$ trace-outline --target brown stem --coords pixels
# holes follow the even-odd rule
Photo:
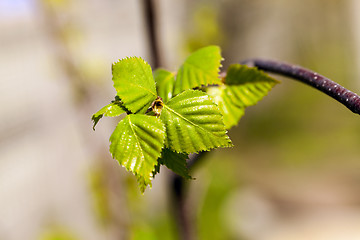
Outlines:
[[[337,83],[317,73],[299,66],[273,60],[253,59],[242,61],[242,64],[250,64],[262,70],[275,73],[292,78],[299,81],[311,86],[326,94],[341,103],[354,113],[360,114],[360,96],[343,87]]]
[[[188,206],[189,206],[186,200],[186,180],[177,174],[173,173],[171,176],[170,186],[170,190],[172,195],[173,211],[177,226],[179,234],[181,240],[191,240],[196,239],[195,235],[194,224]],[[198,154],[193,154],[189,156],[188,164],[187,164],[189,168],[192,168],[200,162],[209,152],[201,152]]]
[[[144,11],[146,28],[150,53],[150,55],[152,59],[151,64],[153,68],[157,68],[161,66],[162,64],[159,49],[159,44],[156,32],[156,12],[154,0],[143,0]]]
[[[187,206],[184,191],[184,182],[183,178],[175,174],[172,174],[170,184],[171,182],[170,189],[171,198],[172,205],[172,209],[178,230],[179,234],[179,238],[182,240],[191,240],[195,239],[192,226],[187,208]],[[150,54],[152,58],[152,64],[153,68],[158,68],[161,64],[161,60],[159,51],[157,35],[156,34],[156,17],[155,13],[154,0],[143,0],[144,12],[145,17],[147,34],[148,38],[148,42],[150,49]],[[195,158],[197,159],[199,155],[195,155],[189,159]],[[196,160],[190,161],[189,162],[197,161]]]

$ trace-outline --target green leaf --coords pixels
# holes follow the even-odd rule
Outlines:
[[[218,75],[222,60],[220,48],[217,46],[207,46],[209,47],[202,48],[198,50],[193,53],[188,57],[180,68],[176,77],[174,89],[174,95],[175,95],[185,90],[190,89],[204,85],[206,86],[210,84],[221,84],[221,80],[220,80]]]
[[[162,69],[158,69],[154,71],[154,79],[155,79],[158,96],[162,98],[165,103],[172,98],[173,94],[173,90],[175,81],[175,74],[166,70]]]
[[[117,92],[117,94],[121,99],[127,109],[134,113],[145,113],[149,106],[152,102],[157,97],[156,90],[151,68],[149,64],[142,59],[138,57],[133,57],[120,60],[112,65],[112,70],[114,86]]]
[[[160,119],[156,117],[137,114],[130,114],[125,117],[117,126],[110,138],[111,145],[110,146],[110,151],[112,155],[117,161],[129,171],[133,172],[136,176],[140,186],[141,192],[144,192],[147,185],[151,185],[152,174],[155,169],[155,165],[157,164],[157,160],[160,156],[162,148],[164,144],[165,134],[165,129],[164,125]]]
[[[236,125],[245,112],[245,108],[254,105],[264,97],[279,81],[272,78],[263,72],[254,67],[248,67],[244,65],[234,64],[229,67],[227,73],[226,77],[224,80],[225,85],[214,87],[208,87],[207,93],[212,96],[214,100],[218,105],[224,117],[224,122],[227,129],[229,129],[233,126]]]
[[[187,163],[186,160],[188,159],[188,155],[183,153],[178,153],[174,152],[169,149],[165,148],[166,149],[163,149],[161,158],[158,160],[160,164],[164,165],[175,173],[184,178],[188,179],[192,179],[193,178],[189,175],[189,171],[187,167]]]
[[[218,106],[223,116],[223,119],[226,129],[230,129],[232,126],[237,125],[238,122],[245,112],[245,108],[241,107],[239,107],[233,103],[228,93],[231,92],[231,88],[227,86],[219,86],[215,87],[210,87],[207,89],[207,93],[211,96],[212,96],[215,102]]]
[[[117,96],[117,99],[109,104],[105,106],[102,108],[92,116],[92,119],[94,123],[93,128],[94,131],[95,129],[95,127],[99,121],[103,116],[111,117],[115,117],[127,112],[127,110],[122,104],[119,98]]]
[[[221,147],[228,147],[232,146],[230,139],[226,134],[226,132],[221,114],[217,106],[210,98],[207,94],[201,91],[193,90],[187,90],[171,99],[167,104],[164,104],[160,117],[165,124],[167,137],[165,141],[165,146],[177,152],[192,153],[202,151],[207,151],[214,148]]]

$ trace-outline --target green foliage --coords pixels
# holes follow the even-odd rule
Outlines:
[[[132,58],[127,58],[113,64],[112,67],[114,87],[116,90],[118,95],[124,104],[127,109],[134,113],[145,113],[148,107],[151,103],[157,97],[154,79],[153,80],[152,71],[150,65],[140,58],[136,57],[130,57]]]
[[[146,186],[151,184],[152,173],[159,157],[164,143],[165,135],[165,128],[161,120],[153,116],[140,115],[130,114],[120,121],[110,138],[111,145],[110,146],[110,151],[113,157],[118,160],[120,164],[137,176],[142,192],[144,191]]]
[[[173,90],[175,81],[175,74],[166,70],[162,69],[158,69],[154,71],[154,79],[155,79],[158,96],[159,96],[163,99],[164,103],[165,103],[172,98],[173,94]]]
[[[190,153],[202,151],[207,151],[219,147],[228,147],[232,146],[230,139],[226,134],[225,127],[222,120],[222,116],[217,106],[205,92],[193,90],[187,90],[171,99],[164,107],[161,114],[161,118],[166,126],[167,139],[165,145],[176,152],[186,153]]]
[[[167,148],[163,149],[161,158],[159,158],[159,164],[160,164],[164,165],[175,173],[181,176],[186,179],[192,179],[189,173],[187,166],[186,160],[188,159],[188,155],[183,153],[178,153],[174,152]]]
[[[220,147],[231,147],[232,143],[227,134],[226,129],[236,124],[244,112],[244,108],[253,105],[263,97],[277,82],[262,72],[255,69],[240,65],[232,65],[229,69],[225,78],[219,78],[219,69],[222,58],[220,54],[220,48],[216,46],[209,46],[195,52],[187,58],[176,74],[163,69],[158,69],[152,74],[150,66],[143,60],[137,57],[126,58],[113,64],[113,78],[114,86],[117,92],[117,99],[93,115],[94,127],[103,116],[117,116],[126,112],[127,116],[120,121],[110,138],[110,151],[113,157],[123,166],[137,177],[141,192],[151,185],[151,180],[160,169],[160,165],[164,165],[184,178],[191,179],[186,164],[187,155]],[[207,92],[192,89],[204,87]],[[217,83],[216,87],[210,86]]]
[[[228,129],[237,124],[240,119],[244,114],[245,108],[254,105],[264,97],[279,82],[276,80],[270,77],[262,71],[254,67],[248,67],[244,65],[234,64],[229,67],[225,78],[224,79],[223,84],[215,87],[209,87],[206,92],[213,97],[215,102],[217,103],[224,117],[224,122],[227,129]]]
[[[120,115],[128,111],[122,104],[118,96],[116,96],[115,100],[110,103],[102,108],[92,116],[92,119],[94,123],[93,126],[93,130],[95,130],[95,127],[100,119],[104,116],[111,117],[115,117]]]
[[[218,75],[222,60],[220,48],[217,46],[207,46],[209,47],[202,48],[196,51],[188,57],[180,68],[177,75],[174,88],[174,93],[175,95],[185,90],[190,89],[197,87],[206,86],[210,84],[220,84],[221,82]]]

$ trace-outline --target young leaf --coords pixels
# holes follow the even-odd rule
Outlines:
[[[157,96],[156,92],[155,83],[150,65],[142,59],[138,57],[132,57],[123,59],[117,62],[112,65],[112,70],[114,86],[117,92],[117,94],[121,99],[127,109],[134,113],[145,113],[149,106],[152,102]]]
[[[207,46],[209,47],[202,48],[198,50],[193,53],[188,57],[180,68],[176,77],[174,89],[174,95],[175,95],[185,90],[190,89],[204,85],[215,84],[221,84],[221,80],[220,80],[218,75],[222,60],[220,48],[217,46]]]
[[[264,97],[279,82],[256,68],[238,64],[233,64],[228,69],[226,77],[224,81],[225,84],[217,87],[212,87],[208,88],[207,93],[213,97],[215,102],[217,103],[224,117],[224,122],[227,129],[228,129],[237,124],[239,120],[244,113],[246,107],[254,105]]]
[[[151,182],[151,178],[150,180],[146,177],[141,176],[137,174],[135,174],[140,190],[141,193],[143,194],[145,191],[147,186],[150,186],[150,188],[152,187]]]
[[[154,79],[155,79],[158,96],[162,98],[165,103],[172,98],[173,94],[173,89],[175,81],[175,74],[166,70],[162,69],[158,69],[154,71]]]
[[[215,87],[210,87],[207,89],[207,93],[211,96],[212,96],[215,102],[218,106],[223,116],[223,119],[226,129],[230,129],[232,126],[237,125],[238,122],[245,112],[245,108],[241,107],[239,107],[232,102],[232,100],[228,94],[228,92],[231,92],[231,87],[225,86],[219,86]]]
[[[207,94],[201,91],[191,90],[187,90],[171,99],[167,104],[164,104],[160,118],[165,123],[167,136],[165,143],[167,147],[177,152],[190,153],[202,151],[207,151],[214,148],[221,147],[228,147],[232,146],[230,139],[227,135],[221,114],[217,106],[210,98]]]
[[[125,117],[117,126],[110,138],[111,145],[110,146],[110,151],[113,157],[123,166],[129,171],[133,172],[136,176],[140,185],[141,190],[143,193],[147,185],[151,186],[152,172],[154,171],[157,160],[160,156],[162,148],[164,144],[165,134],[165,127],[161,120],[155,117],[137,114],[130,114]]]
[[[120,100],[117,96],[117,99],[109,104],[105,106],[102,108],[92,116],[92,119],[94,123],[93,128],[94,131],[95,129],[95,127],[100,119],[104,116],[111,117],[115,117],[127,112],[127,110],[122,104],[120,101]]]
[[[183,153],[178,153],[174,152],[169,149],[165,148],[166,149],[163,149],[161,158],[159,158],[159,164],[160,164],[164,165],[175,173],[184,178],[188,179],[192,179],[192,178],[189,174],[189,169],[188,171],[186,160],[188,159],[188,155]]]

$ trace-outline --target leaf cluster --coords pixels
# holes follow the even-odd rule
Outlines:
[[[141,192],[144,192],[147,186],[151,186],[151,181],[160,169],[160,165],[164,165],[184,178],[191,179],[186,164],[189,153],[196,153],[222,147],[231,147],[232,143],[227,134],[227,130],[236,124],[244,113],[245,108],[255,104],[265,96],[277,82],[273,79],[258,69],[236,64],[230,66],[225,77],[219,77],[219,73],[222,59],[219,46],[210,46],[198,50],[189,56],[180,67],[177,74],[163,69],[158,69],[153,72],[149,64],[139,57],[131,57],[120,60],[112,65],[112,78],[117,94],[114,101],[104,107],[92,116],[94,127],[103,116],[115,117],[126,113],[126,116],[118,124],[110,138],[110,153],[120,164],[135,175],[138,181]]]

